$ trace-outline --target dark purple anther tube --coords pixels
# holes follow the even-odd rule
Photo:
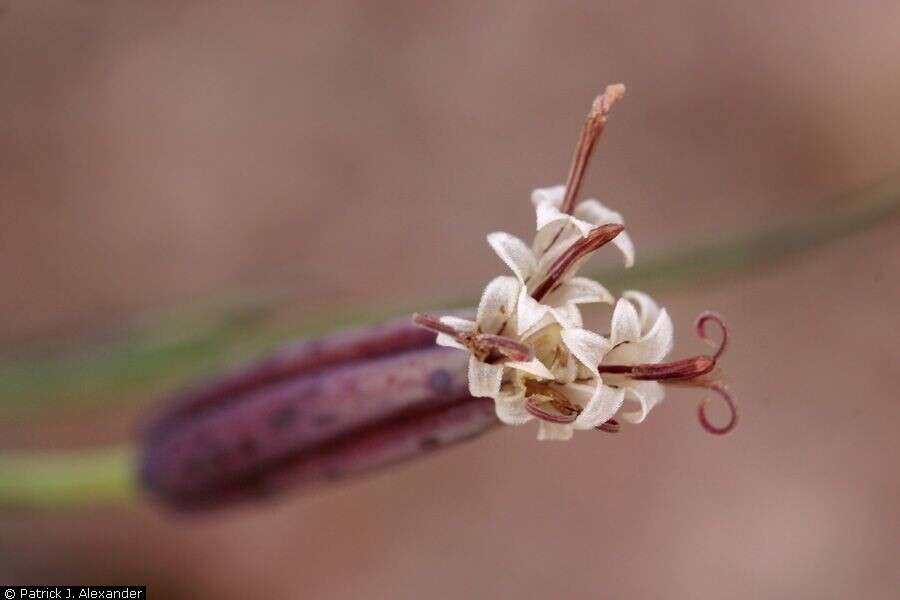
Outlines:
[[[356,330],[288,347],[265,361],[178,395],[148,425],[142,438],[140,479],[147,492],[171,507],[190,510],[222,507],[238,501],[264,497],[289,488],[306,488],[421,455],[480,434],[497,424],[491,399],[470,397],[467,385],[467,353],[435,346],[434,334],[404,322]]]

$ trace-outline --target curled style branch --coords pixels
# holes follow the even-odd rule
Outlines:
[[[711,390],[720,396],[720,397],[726,404],[730,412],[730,418],[727,424],[721,427],[713,425],[708,419],[705,411],[710,399],[708,397],[703,400],[698,407],[698,418],[701,425],[707,432],[716,435],[724,435],[732,431],[738,423],[738,413],[737,406],[727,388],[717,383],[707,385],[707,389]]]
[[[718,347],[712,358],[717,361],[724,353],[728,345],[728,330],[721,315],[710,310],[699,315],[696,321],[695,328],[698,336],[705,342],[713,347]],[[721,336],[721,341],[717,344],[710,339],[706,331],[706,325],[710,320],[719,328]]]

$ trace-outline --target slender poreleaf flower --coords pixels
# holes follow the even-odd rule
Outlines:
[[[641,423],[663,399],[666,386],[676,385],[707,388],[723,398],[732,415],[724,427],[713,426],[705,416],[706,400],[698,408],[701,425],[711,433],[725,434],[736,426],[737,412],[731,396],[719,379],[717,364],[727,344],[727,329],[720,316],[704,312],[697,321],[698,335],[708,342],[705,327],[710,320],[720,327],[723,339],[714,354],[663,363],[673,346],[674,330],[671,318],[648,294],[627,290],[617,302],[602,284],[576,273],[591,255],[611,241],[623,253],[628,268],[634,264],[634,245],[625,230],[623,216],[593,199],[579,202],[579,193],[588,163],[614,104],[623,97],[625,89],[621,84],[609,86],[592,104],[574,155],[566,184],[537,189],[531,195],[536,214],[536,235],[530,245],[510,234],[499,232],[488,234],[488,243],[516,277],[496,277],[485,289],[475,322],[452,317],[414,316],[414,323],[439,333],[437,343],[469,351],[469,391],[474,396],[493,398],[498,419],[514,426],[538,420],[538,439],[571,439],[574,430],[619,431],[616,415],[627,402],[634,406],[620,415],[631,424]],[[579,305],[598,302],[615,305],[608,335],[602,335],[585,327]]]
[[[635,424],[643,421],[671,386],[701,387],[720,395],[732,413],[728,423],[718,428],[707,419],[704,400],[697,411],[702,427],[715,434],[728,433],[737,423],[736,407],[720,378],[718,363],[729,341],[723,320],[715,313],[702,313],[696,324],[698,336],[709,342],[706,329],[710,322],[721,328],[721,340],[712,354],[665,362],[673,347],[674,327],[668,313],[646,294],[626,290],[618,300],[601,284],[577,273],[589,258],[610,243],[622,252],[627,267],[634,263],[634,248],[621,215],[592,199],[580,201],[580,191],[587,166],[614,104],[624,96],[624,86],[612,85],[594,101],[584,125],[565,184],[537,189],[532,195],[537,230],[531,244],[503,232],[490,233],[487,241],[513,274],[501,275],[488,282],[476,311],[439,317],[417,314],[412,321],[358,329],[293,344],[264,359],[177,393],[144,429],[139,474],[145,490],[168,505],[183,510],[203,510],[273,495],[292,486],[311,490],[317,485],[369,472],[470,439],[498,426],[538,422],[538,439],[569,440],[576,430],[620,431],[619,419]],[[585,324],[580,307],[592,303],[614,305],[609,327],[597,331]]]

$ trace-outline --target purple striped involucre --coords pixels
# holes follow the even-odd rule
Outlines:
[[[434,335],[406,321],[344,332],[330,337],[289,346],[268,359],[178,395],[145,428],[141,452],[140,479],[145,489],[167,506],[187,510],[215,508],[267,496],[292,488],[307,489],[317,484],[367,472],[406,459],[420,456],[478,435],[498,424],[490,398],[474,398],[468,394],[465,353],[435,346]]]

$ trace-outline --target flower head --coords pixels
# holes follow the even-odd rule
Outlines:
[[[632,423],[641,423],[664,396],[666,385],[685,385],[708,388],[720,394],[733,413],[730,423],[721,429],[711,425],[705,415],[705,401],[698,410],[702,426],[715,433],[729,432],[737,420],[733,401],[714,375],[728,335],[722,319],[712,314],[703,314],[697,324],[699,335],[706,341],[705,324],[712,320],[721,326],[724,340],[714,356],[700,356],[673,362],[662,362],[673,348],[674,327],[668,312],[643,292],[626,291],[617,303],[611,293],[597,281],[576,274],[590,255],[611,241],[623,253],[627,267],[634,263],[634,248],[621,215],[593,199],[578,201],[586,167],[613,106],[624,94],[624,85],[609,86],[594,102],[586,120],[565,185],[536,189],[531,196],[536,213],[536,234],[531,245],[512,235],[500,232],[488,234],[488,243],[515,276],[501,276],[491,281],[483,293],[475,321],[451,317],[435,318],[417,314],[415,323],[438,332],[437,343],[469,351],[469,386],[471,395],[494,398],[498,420],[514,426],[538,420],[538,439],[570,439],[575,430],[617,431],[619,426],[614,417],[627,401],[635,406],[621,417]],[[585,327],[579,305],[597,302],[615,304],[607,337]]]

